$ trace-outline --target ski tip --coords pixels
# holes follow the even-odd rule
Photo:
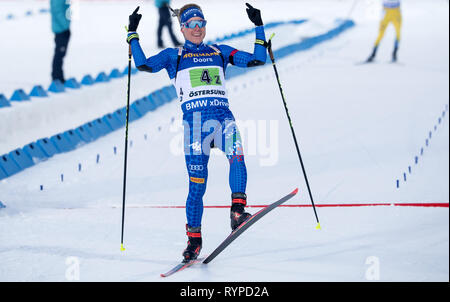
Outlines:
[[[291,195],[294,195],[298,193],[298,188],[296,188],[292,193],[291,191]]]

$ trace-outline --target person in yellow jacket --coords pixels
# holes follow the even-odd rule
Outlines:
[[[402,17],[400,7],[400,0],[383,0],[384,16],[380,23],[379,33],[374,45],[373,52],[367,60],[367,62],[372,62],[375,58],[379,43],[380,43],[384,35],[386,29],[389,24],[392,23],[395,29],[396,37],[394,45],[394,49],[392,55],[392,61],[395,62],[397,61],[397,53],[399,46],[400,39],[401,33]]]

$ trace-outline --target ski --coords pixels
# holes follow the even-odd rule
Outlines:
[[[294,191],[285,196],[279,200],[262,209],[253,215],[247,220],[232,232],[213,252],[203,260],[204,265],[210,262],[216,257],[239,236],[252,225],[268,213],[294,196],[298,193],[298,187]]]
[[[363,65],[377,65],[385,63],[386,64],[396,65],[400,66],[404,66],[405,64],[401,62],[395,61],[379,62],[381,61],[364,61],[360,62],[356,62],[355,64],[356,66]]]
[[[190,260],[190,261],[185,263],[183,262],[177,265],[173,268],[167,272],[165,273],[160,274],[161,277],[167,277],[175,273],[183,270],[186,268],[198,263],[202,262],[205,258],[198,258],[194,260]]]
[[[369,61],[359,61],[361,62],[357,62],[354,64],[358,66],[359,65],[373,64],[375,62],[371,61],[373,62]]]
[[[216,257],[239,236],[252,225],[268,213],[294,196],[298,193],[298,187],[294,191],[285,196],[279,200],[262,209],[253,215],[230,234],[211,254],[206,257],[199,258],[190,261],[186,263],[182,262],[167,272],[160,275],[162,277],[167,277],[175,273],[183,270],[197,263],[201,262],[205,264],[209,263],[211,261]]]

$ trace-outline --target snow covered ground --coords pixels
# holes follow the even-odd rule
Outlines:
[[[317,207],[322,229],[317,231],[313,210],[309,207],[288,207],[276,209],[247,231],[210,264],[195,266],[165,280],[158,276],[177,263],[186,244],[184,209],[165,206],[183,206],[187,192],[187,176],[181,146],[180,109],[175,101],[131,124],[125,224],[125,252],[120,252],[120,244],[124,133],[122,129],[69,153],[61,154],[0,182],[0,201],[6,205],[0,212],[0,281],[237,281],[449,281],[449,207]],[[256,1],[255,6],[261,9],[265,22],[308,18],[305,24],[271,29],[266,34],[275,32],[274,49],[325,32],[334,27],[336,19],[350,17],[357,25],[334,39],[276,61],[316,204],[393,203],[449,203],[449,78],[448,1],[403,0],[403,24],[399,63],[389,63],[394,37],[393,28],[388,29],[380,47],[376,63],[369,65],[356,64],[368,57],[377,34],[381,8],[377,1],[314,1]],[[231,108],[237,119],[243,136],[249,177],[247,189],[250,205],[267,204],[298,187],[300,193],[287,205],[306,205],[310,203],[271,64],[230,80],[228,84]],[[142,5],[141,40],[147,55],[155,53],[156,12],[151,1],[79,1],[79,17],[73,21],[73,35],[65,67],[67,75],[76,77],[124,67],[126,60],[123,25],[136,5]],[[125,105],[126,79],[118,80],[0,109],[0,155],[27,143],[72,128]],[[49,16],[44,14],[7,20],[1,16],[47,6],[43,1],[2,1],[0,5],[1,41],[10,40],[12,30],[17,38],[1,46],[0,92],[8,96],[17,88],[31,89],[34,84],[48,85],[52,45]],[[231,1],[233,5],[200,0],[208,20],[207,38],[212,39],[250,27],[245,11],[245,1]],[[209,164],[208,188],[204,200],[205,206],[229,205],[228,164],[222,154],[213,154]],[[229,208],[206,208],[202,224],[204,254],[211,252],[229,233]],[[132,77],[132,100],[170,83],[165,72],[151,75],[140,73]],[[251,51],[253,37],[226,42]],[[173,7],[181,6],[185,2],[173,0]]]

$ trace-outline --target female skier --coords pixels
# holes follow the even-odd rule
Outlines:
[[[129,23],[127,41],[131,46],[135,64],[140,71],[157,72],[165,68],[176,89],[183,113],[184,135],[184,149],[186,165],[189,177],[189,191],[186,203],[186,211],[187,221],[186,228],[188,239],[187,248],[183,251],[184,263],[197,258],[202,247],[201,224],[203,209],[203,198],[206,188],[208,173],[207,167],[211,147],[217,147],[224,152],[230,164],[229,183],[231,190],[231,226],[233,230],[248,219],[251,215],[245,211],[247,197],[246,192],[247,175],[241,139],[232,113],[229,109],[225,80],[225,71],[228,64],[244,67],[251,67],[265,64],[267,54],[266,50],[267,46],[260,11],[247,3],[247,13],[250,20],[254,23],[256,36],[253,54],[235,49],[227,45],[207,45],[203,43],[206,32],[206,21],[200,7],[195,4],[188,4],[175,11],[178,18],[185,41],[184,46],[179,48],[167,48],[154,56],[146,57],[139,43],[139,36],[136,31],[142,15],[138,14],[139,6],[129,17]]]

